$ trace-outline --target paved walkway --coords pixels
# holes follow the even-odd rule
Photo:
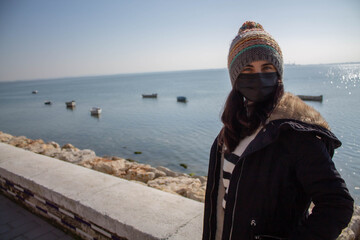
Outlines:
[[[13,202],[2,194],[0,192],[0,240],[29,240],[33,239],[42,240],[46,240],[50,239],[54,240],[58,239],[65,240],[70,240],[75,239],[64,232],[58,229],[49,223],[45,221],[41,218]]]

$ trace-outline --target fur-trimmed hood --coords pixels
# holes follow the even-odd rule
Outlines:
[[[312,107],[303,102],[299,97],[292,94],[288,92],[285,92],[269,118],[269,122],[270,121],[281,119],[292,119],[300,121],[310,124],[317,125],[330,130],[330,128],[328,124],[318,111],[317,111]]]

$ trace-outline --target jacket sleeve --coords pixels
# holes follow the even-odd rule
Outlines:
[[[311,199],[315,206],[312,210],[312,212],[296,231],[292,233],[291,239],[295,240],[302,239],[336,239],[349,222],[353,212],[353,200],[349,193],[345,183],[336,169],[334,164],[324,143],[313,134],[307,133],[300,136],[296,141],[299,145],[296,149],[297,159],[295,165],[296,176],[305,192]]]
[[[206,191],[205,198],[204,210],[203,231],[203,239],[214,239],[216,228],[216,204],[218,188],[219,174],[219,161],[217,161],[220,157],[219,147],[218,142],[218,136],[214,141],[211,148],[209,160],[208,175]]]

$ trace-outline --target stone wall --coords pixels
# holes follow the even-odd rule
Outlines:
[[[55,222],[59,225],[84,239],[167,239],[171,240],[188,239],[201,239],[202,230],[203,204],[196,201],[139,184],[63,161],[34,153],[5,144],[0,143],[0,188],[2,193],[20,202],[33,211]]]

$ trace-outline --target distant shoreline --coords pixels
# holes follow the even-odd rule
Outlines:
[[[213,71],[222,70],[227,70],[226,66],[223,68],[217,68],[199,69],[195,69],[173,70],[162,71],[142,72],[137,72],[119,73],[111,74],[103,73],[105,74],[100,74],[86,75],[88,74],[80,75],[67,76],[51,77],[44,77],[34,78],[24,79],[4,80],[0,80],[0,84],[3,83],[20,82],[37,81],[56,80],[60,80],[76,78],[80,79],[81,78],[86,78],[109,77],[118,76],[131,75],[131,76],[135,75],[156,74],[182,72],[208,71],[215,70]],[[360,64],[360,62],[339,62],[337,63],[320,63],[308,64],[288,63],[284,63],[284,66],[303,66],[330,65],[352,64]]]

